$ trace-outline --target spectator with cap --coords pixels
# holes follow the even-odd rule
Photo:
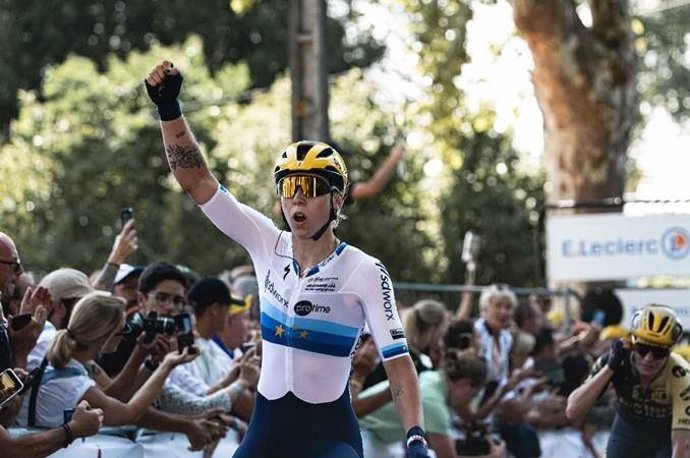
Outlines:
[[[196,331],[195,346],[199,352],[199,356],[194,362],[176,369],[171,378],[174,384],[176,380],[183,385],[190,380],[198,379],[208,386],[206,394],[211,394],[220,390],[227,389],[238,394],[232,406],[232,410],[247,420],[251,415],[254,399],[253,395],[258,379],[258,357],[255,357],[255,352],[236,359],[214,342],[212,338],[224,329],[229,321],[240,315],[236,309],[240,308],[246,314],[246,305],[237,299],[232,297],[226,283],[216,278],[208,277],[200,280],[189,289],[188,297],[196,318]],[[247,332],[241,332],[246,327],[234,325],[240,335],[244,336]],[[178,381],[177,376],[181,372],[188,372],[187,376]]]
[[[38,285],[47,288],[51,295],[53,302],[52,309],[49,315],[48,319],[55,329],[64,329],[69,320],[72,308],[80,298],[93,291],[94,289],[91,285],[86,274],[73,268],[63,267],[49,273],[41,279]]]
[[[138,294],[138,284],[139,278],[144,269],[144,266],[136,266],[128,264],[121,264],[115,277],[113,286],[111,291],[113,295],[124,299],[127,304],[127,309],[126,314],[128,317],[135,313],[139,310],[137,292]]]
[[[243,354],[242,347],[245,343],[251,341],[255,344],[260,343],[252,338],[251,329],[252,320],[250,314],[253,301],[253,296],[249,295],[242,298],[231,294],[230,304],[228,308],[228,314],[223,327],[220,333],[214,336],[213,340],[222,350],[233,358],[237,358]]]
[[[229,375],[235,363],[234,358],[220,348],[212,339],[224,329],[231,311],[235,311],[238,307],[232,297],[228,288],[224,282],[216,278],[206,277],[194,284],[189,290],[188,297],[196,318],[196,334],[195,345],[199,350],[200,356],[195,362],[179,369],[189,371],[212,387],[210,391],[230,384]],[[231,383],[245,383],[243,377],[235,375]]]
[[[32,369],[39,366],[57,330],[64,329],[69,319],[73,307],[79,299],[94,291],[88,280],[86,274],[75,269],[64,267],[53,271],[44,276],[39,283],[39,288],[45,288],[50,295],[51,301],[48,318],[35,346],[28,355],[27,368]]]

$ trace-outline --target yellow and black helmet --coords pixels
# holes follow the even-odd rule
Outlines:
[[[676,343],[682,335],[683,329],[681,322],[673,310],[667,306],[656,304],[649,304],[634,313],[631,323],[631,331],[633,336],[651,344],[670,347]]]
[[[334,187],[343,193],[348,185],[347,169],[340,154],[331,146],[325,143],[309,141],[300,141],[290,145],[279,155],[274,167],[274,177],[276,185],[285,176],[297,173],[312,173],[323,177]]]

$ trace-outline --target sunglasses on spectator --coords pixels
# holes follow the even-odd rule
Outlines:
[[[22,267],[21,263],[19,259],[14,259],[16,260],[8,261],[4,260],[0,260],[0,264],[4,264],[7,265],[12,266],[13,271],[17,274],[20,274],[22,271]]]
[[[659,360],[664,358],[668,356],[670,352],[670,348],[652,345],[644,344],[646,343],[637,342],[633,344],[633,350],[643,358],[649,353],[651,352],[653,358]]]
[[[184,297],[180,296],[173,296],[169,294],[161,292],[152,292],[147,296],[153,299],[157,302],[161,304],[166,304],[170,303],[174,306],[178,308],[182,308],[186,305],[186,301]]]
[[[294,198],[298,188],[302,190],[303,196],[311,198],[327,194],[331,192],[331,186],[326,180],[320,177],[311,175],[290,175],[283,178],[278,182],[277,191],[279,196],[285,198]]]

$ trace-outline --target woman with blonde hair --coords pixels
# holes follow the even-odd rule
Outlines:
[[[75,306],[66,329],[57,332],[42,365],[44,371],[34,390],[38,389],[37,394],[25,397],[18,423],[32,426],[53,427],[62,425],[65,421],[65,410],[72,409],[82,400],[86,400],[89,405],[103,410],[103,424],[107,426],[117,426],[136,422],[151,404],[157,395],[171,370],[178,365],[191,361],[197,355],[189,355],[187,348],[180,355],[177,351],[167,354],[157,369],[126,404],[105,394],[88,372],[86,366],[100,354],[115,351],[127,329],[125,321],[125,301],[104,292],[93,292],[80,299]]]
[[[404,329],[390,330],[391,334],[397,332],[400,337],[404,336],[407,340],[409,353],[417,373],[439,367],[442,362],[442,356],[445,350],[443,339],[447,328],[449,317],[445,305],[437,300],[429,299],[423,299],[418,301],[401,313],[401,320]],[[367,388],[387,379],[386,373],[382,364],[378,364],[374,369],[364,380],[361,388]]]

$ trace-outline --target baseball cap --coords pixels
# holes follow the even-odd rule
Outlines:
[[[228,286],[222,281],[214,277],[205,277],[193,284],[188,293],[188,298],[195,308],[204,308],[215,303],[226,305],[231,303],[232,298]]]
[[[94,289],[90,284],[86,274],[78,270],[70,268],[60,268],[49,273],[39,282],[39,286],[43,286],[49,290],[54,300],[58,300],[76,298],[80,298],[93,291]]]
[[[232,295],[231,301],[229,307],[229,311],[230,315],[234,315],[250,310],[251,305],[253,296],[250,294],[243,299]]]
[[[144,268],[143,266],[135,266],[128,264],[121,264],[115,278],[114,284],[116,285],[122,282],[132,276],[139,276],[143,272]]]

